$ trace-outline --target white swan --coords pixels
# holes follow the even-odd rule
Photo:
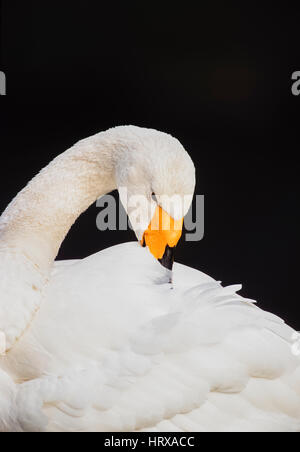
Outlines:
[[[152,207],[150,215],[147,208],[139,210],[144,223],[149,225],[155,206],[151,196],[154,191],[162,208],[178,221],[177,205],[165,203],[160,194],[192,195],[195,183],[194,168],[188,155],[177,140],[160,132],[132,127],[120,127],[81,141],[49,165],[17,196],[0,218],[0,337],[3,348],[0,360],[0,431],[300,431],[300,358],[293,348],[296,333],[278,318],[255,307],[252,302],[237,295],[240,286],[224,287],[199,271],[175,263],[173,285],[169,284],[170,274],[147,250],[136,243],[120,245],[78,262],[53,263],[60,245],[75,219],[101,195],[121,186],[127,186],[130,195],[143,193]],[[159,259],[156,243],[173,246],[179,237],[158,230],[155,241],[142,228],[135,231],[139,240],[145,239],[152,253]],[[189,202],[184,205],[183,214],[189,207]]]

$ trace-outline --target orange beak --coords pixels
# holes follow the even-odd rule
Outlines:
[[[177,245],[182,234],[183,223],[183,219],[179,220],[175,220],[166,213],[161,207],[157,206],[154,215],[148,228],[144,233],[141,244],[148,247],[153,256],[164,266],[169,269],[172,270],[174,259],[174,252],[176,245]]]

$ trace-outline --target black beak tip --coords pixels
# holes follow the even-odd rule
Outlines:
[[[165,252],[162,258],[160,259],[158,259],[161,264],[162,265],[169,270],[172,271],[173,266],[174,262],[175,252],[175,247],[170,247],[167,245]]]

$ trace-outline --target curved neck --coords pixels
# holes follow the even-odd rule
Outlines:
[[[56,159],[42,171],[21,191],[4,212],[0,219],[0,249],[8,249],[13,250],[24,255],[44,272],[50,269],[53,262],[66,235],[78,217],[98,198],[116,188],[114,172],[115,163],[114,154],[117,144],[114,138],[113,129],[81,141]]]
[[[0,273],[4,276],[0,282],[0,333],[4,333],[6,340],[6,351],[9,351],[22,336],[38,310],[41,304],[53,264],[62,242],[78,216],[88,208],[98,197],[116,189],[115,169],[120,161],[120,154],[130,146],[132,135],[128,129],[122,127],[107,131],[81,141],[56,159],[36,176],[17,196],[7,208],[0,219]]]

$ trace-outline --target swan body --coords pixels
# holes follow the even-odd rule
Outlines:
[[[0,361],[0,431],[279,431],[300,431],[300,358],[292,353],[294,331],[280,319],[259,309],[253,302],[238,295],[241,286],[222,287],[220,283],[198,271],[175,263],[172,285],[170,281],[171,272],[158,263],[149,251],[136,243],[123,244],[103,251],[80,261],[54,262],[60,243],[80,212],[99,196],[120,184],[114,179],[125,178],[130,190],[137,185],[138,174],[115,171],[121,156],[111,158],[112,143],[122,150],[123,164],[129,168],[127,148],[154,147],[171,148],[188,170],[190,163],[177,141],[159,132],[129,127],[117,129],[85,141],[61,157],[39,175],[9,207],[0,220],[0,330],[5,333],[7,343]],[[61,182],[68,188],[74,173],[81,176],[64,193],[64,200],[51,199]],[[173,172],[172,177],[184,193],[190,193],[193,188],[178,180]],[[99,151],[105,162],[98,168]],[[156,169],[162,178],[163,166]],[[136,231],[140,239],[142,231]]]

